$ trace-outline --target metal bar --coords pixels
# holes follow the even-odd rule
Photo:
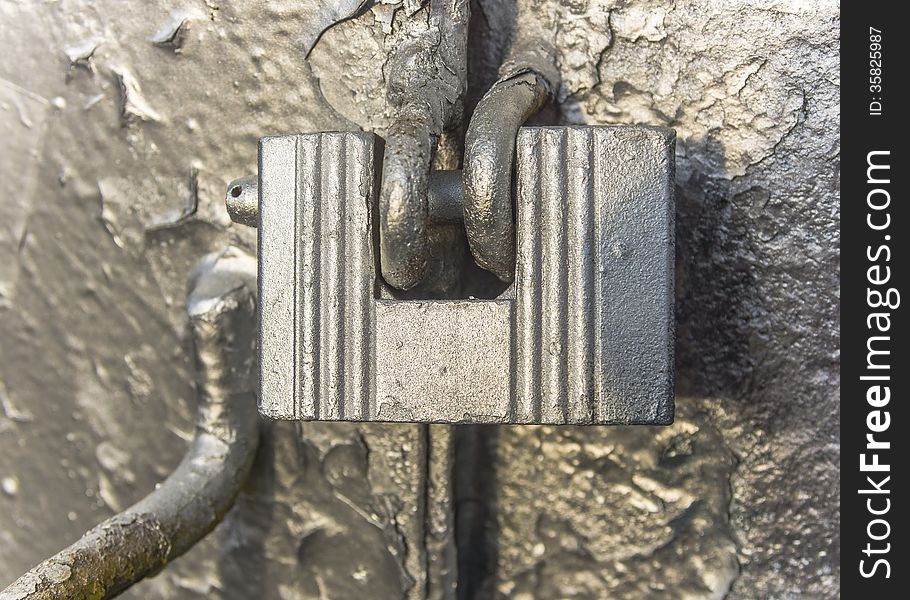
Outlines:
[[[148,575],[153,575],[211,531],[230,508],[251,467],[258,443],[258,422],[252,390],[252,373],[256,264],[254,259],[233,248],[203,259],[191,279],[187,310],[191,322],[198,382],[199,400],[195,437],[183,461],[164,482],[141,501],[90,530],[80,540],[30,570],[0,593],[1,600],[28,600],[74,598],[112,598]]]
[[[430,173],[428,196],[429,221],[434,224],[453,223],[460,225],[463,221],[463,199],[462,170],[437,170]]]
[[[258,227],[258,176],[250,175],[232,181],[228,187],[225,199],[225,203],[230,217],[234,222],[252,227]]]
[[[461,224],[463,220],[463,207],[464,197],[461,170],[436,170],[429,173],[428,204],[428,221],[432,224],[446,224],[450,223]],[[228,187],[226,198],[226,205],[230,218],[236,223],[256,228],[259,220],[259,203],[258,176],[252,175],[235,180]],[[346,160],[344,164],[352,164]],[[334,168],[340,168],[338,164]]]

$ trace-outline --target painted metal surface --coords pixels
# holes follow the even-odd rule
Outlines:
[[[379,211],[378,228],[382,278],[392,287],[406,291],[417,286],[427,274],[429,255],[427,226],[429,173],[441,134],[446,130],[454,130],[460,124],[467,74],[467,40],[471,4],[466,0],[428,3],[430,27],[426,33],[405,39],[389,53],[387,69],[387,97],[396,110],[391,125],[385,135],[386,145],[378,201]]]
[[[553,65],[552,53],[538,40],[524,40],[525,47],[531,42],[536,51],[522,52],[518,65],[507,63],[506,74],[493,84],[476,106],[465,135],[464,181],[464,221],[466,234],[475,262],[506,282],[513,282],[515,271],[515,228],[513,211],[512,176],[515,164],[515,142],[518,131],[528,118],[552,100],[558,81],[558,72]]]
[[[323,133],[267,138],[260,143],[260,190],[259,261],[261,305],[258,318],[260,333],[259,353],[261,366],[259,404],[261,413],[272,418],[335,420],[370,420],[375,370],[373,351],[375,336],[374,300],[376,281],[372,217],[374,206],[374,136],[370,134]]]
[[[31,569],[0,593],[0,600],[47,600],[63,598],[111,599],[142,579],[154,575],[209,533],[231,508],[252,467],[259,440],[259,424],[253,405],[255,332],[253,317],[256,301],[256,266],[254,258],[233,247],[202,258],[191,276],[186,310],[193,336],[199,400],[195,434],[187,454],[172,474],[139,502],[91,529],[78,541]]]
[[[260,267],[260,412],[276,419],[483,423],[592,424],[668,424],[673,415],[673,219],[674,133],[670,130],[640,127],[524,128],[517,142],[518,214],[517,281],[499,300],[380,300],[375,278],[373,232],[375,141],[371,134],[327,133],[265,138],[260,145],[259,263]]]
[[[250,483],[213,534],[159,574],[124,593],[126,598],[426,598],[446,589],[434,566],[451,564],[435,552],[450,517],[459,527],[461,598],[553,597],[639,599],[674,589],[692,599],[835,598],[838,581],[838,250],[838,9],[832,0],[774,3],[643,0],[630,3],[478,0],[473,9],[466,115],[497,78],[517,39],[542,38],[553,47],[560,80],[555,102],[537,120],[561,125],[639,123],[677,129],[677,411],[670,427],[455,427],[458,485],[451,503],[438,483],[450,465],[425,456],[445,426],[337,422],[268,424]],[[397,108],[387,97],[387,56],[402,39],[431,29],[422,3],[275,0],[267,3],[181,0],[129,3],[118,0],[64,0],[47,3],[0,2],[0,128],[4,136],[0,172],[8,187],[0,243],[0,587],[104,519],[135,503],[179,463],[194,427],[194,383],[182,306],[186,276],[197,257],[232,243],[255,253],[255,231],[232,224],[224,210],[224,191],[233,175],[255,172],[257,139],[275,133],[343,130],[385,132]],[[458,169],[457,158],[435,168]]]
[[[522,128],[517,139],[517,260],[515,294],[513,419],[523,423],[669,424],[673,417],[674,318],[675,132],[667,129],[629,126]]]

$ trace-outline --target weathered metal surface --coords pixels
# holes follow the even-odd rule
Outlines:
[[[517,132],[526,120],[552,98],[558,80],[552,62],[552,55],[540,47],[537,53],[523,53],[528,58],[496,82],[477,104],[465,136],[464,180],[464,225],[473,256],[478,265],[492,272],[503,281],[512,282],[515,274],[515,237],[512,178]],[[555,77],[551,82],[546,76]]]
[[[452,223],[462,227],[464,197],[462,181],[462,172],[458,170],[432,170],[430,174],[430,182],[428,192],[428,218],[431,223]]]
[[[466,113],[497,78],[515,40],[536,36],[553,46],[562,84],[539,121],[560,124],[644,123],[677,129],[677,422],[656,436],[652,428],[477,427],[482,436],[498,436],[491,453],[476,460],[477,446],[461,445],[457,463],[464,473],[490,479],[487,489],[461,490],[459,520],[473,510],[491,516],[478,535],[462,535],[460,587],[481,598],[514,596],[636,599],[679,590],[690,598],[836,598],[838,579],[838,142],[838,9],[832,0],[769,3],[644,0],[629,3],[479,0],[472,16]],[[65,0],[47,3],[0,2],[0,118],[4,139],[0,172],[15,194],[5,196],[0,259],[0,587],[104,518],[134,503],[176,466],[193,431],[193,378],[182,314],[186,274],[197,257],[232,242],[255,251],[255,231],[229,224],[223,191],[233,175],[255,172],[256,140],[271,133],[386,129],[396,108],[386,97],[385,65],[396,37],[417,30],[419,4],[375,2],[345,20],[329,23],[321,1],[127,3],[117,0]],[[424,529],[412,510],[425,490],[418,485],[419,426],[345,423],[304,424],[276,423],[270,428],[251,483],[214,533],[158,575],[125,592],[127,599],[203,598],[424,597]],[[342,481],[355,481],[369,491],[345,505]],[[333,560],[358,554],[357,581]],[[166,229],[156,225],[186,213],[190,206],[196,213]],[[136,83],[122,96],[115,69]],[[417,582],[403,586],[398,564]],[[349,479],[322,476],[349,468]],[[368,449],[362,460],[350,447]]]
[[[258,227],[258,206],[259,200],[258,179],[255,175],[240,178],[231,182],[228,186],[225,199],[225,204],[232,221],[252,227]]]
[[[675,134],[672,130],[641,127],[565,127],[556,128],[525,128],[519,132],[517,143],[517,262],[515,292],[514,422],[550,423],[669,424],[673,417],[674,317],[674,232]]]
[[[376,306],[376,360],[381,362],[377,365],[374,407],[369,416],[376,420],[385,421],[508,423],[514,419],[511,399],[512,345],[512,301],[395,301],[381,300]]]
[[[232,505],[250,470],[258,446],[259,420],[253,408],[254,360],[254,326],[256,260],[233,247],[222,252],[204,257],[191,277],[187,311],[193,336],[199,398],[196,431],[189,451],[175,471],[142,500],[87,532],[80,540],[30,570],[0,593],[0,600],[29,600],[69,598],[112,599],[141,579],[155,574],[171,561],[183,554],[215,527]]]
[[[737,466],[737,457],[724,440],[722,432],[711,423],[712,414],[691,402],[678,403],[674,424],[662,428],[620,427],[474,427],[473,469],[463,468],[458,505],[467,522],[462,525],[474,549],[462,565],[475,598],[568,598],[574,600],[612,598],[635,600],[658,598],[691,598],[719,600],[729,596],[729,584],[739,576],[736,533],[728,513],[733,491],[725,484]],[[494,504],[475,500],[493,495],[499,500]],[[550,481],[551,488],[540,489],[540,480]]]
[[[11,237],[0,242],[0,516],[0,588],[98,523],[135,503],[177,466],[193,433],[195,386],[184,308],[186,277],[198,257],[231,243],[255,254],[255,231],[232,224],[224,207],[224,191],[233,174],[255,172],[257,140],[270,133],[359,128],[327,102],[311,66],[327,45],[321,40],[304,60],[309,31],[321,26],[315,3],[278,1],[266,4],[152,2],[129,5],[109,0],[87,3],[69,0],[56,4],[0,4],[0,30],[7,59],[0,61],[0,121],[9,141],[0,151],[0,172],[22,192],[9,197]],[[124,593],[126,598],[313,597],[320,588],[330,597],[425,597],[427,590],[425,523],[414,506],[439,502],[439,495],[426,499],[423,427],[323,423],[303,441],[296,426],[270,426],[251,481],[217,530],[155,577],[143,581]],[[333,549],[358,556],[356,578],[333,567]],[[310,539],[323,557],[299,553],[304,534],[327,532]],[[370,493],[340,499],[344,485],[362,486]],[[344,484],[322,473],[352,467]],[[367,449],[363,461],[345,452],[350,445]],[[418,24],[409,21],[394,25],[404,35]],[[176,28],[182,35],[158,37],[159,30]],[[118,78],[126,73],[132,84],[121,89]],[[374,20],[370,8],[356,19]],[[382,66],[369,64],[374,81]],[[446,534],[434,529],[433,544]]]
[[[636,127],[527,128],[519,133],[517,159],[519,232],[516,285],[501,300],[417,301],[376,300],[372,221],[374,142],[371,134],[329,133],[266,138],[261,142],[260,161],[260,412],[276,419],[480,423],[666,424],[672,421],[673,375],[673,220],[674,133],[670,130]]]
[[[499,51],[532,32],[553,42],[563,81],[557,99],[559,123],[646,123],[673,127],[677,132],[677,295],[676,423],[658,434],[649,428],[478,428],[493,453],[465,470],[492,483],[472,496],[498,498],[483,508],[491,518],[481,525],[489,543],[473,547],[475,597],[641,598],[670,596],[706,599],[829,598],[839,596],[838,369],[839,86],[837,46],[839,23],[837,4],[829,0],[758,5],[742,2],[672,2],[644,0],[621,5],[608,0],[579,3],[479,2],[485,16],[471,40],[480,82],[497,78],[486,66],[498,64]]]
[[[466,48],[470,9],[469,0],[448,0],[428,3],[426,14],[418,18],[426,20],[426,29],[415,34],[399,36],[399,43],[390,52],[387,68],[388,100],[397,109],[391,125],[385,133],[386,146],[379,197],[379,243],[382,276],[389,285],[404,290],[413,288],[423,280],[427,272],[429,257],[427,224],[429,175],[437,144],[443,131],[457,129],[461,121],[462,101],[467,77]]]
[[[324,133],[263,139],[260,144],[260,220],[259,235],[260,311],[260,412],[275,419],[369,420],[375,368],[373,359],[375,275],[372,220],[374,201],[374,136],[370,134]]]

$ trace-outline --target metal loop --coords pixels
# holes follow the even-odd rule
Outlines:
[[[437,142],[443,130],[458,125],[461,118],[461,101],[466,85],[466,46],[470,7],[468,0],[431,1],[424,10],[408,18],[424,24],[413,29],[391,53],[387,68],[387,93],[390,103],[398,108],[386,136],[385,150],[379,198],[379,237],[381,274],[387,283],[401,290],[411,289],[422,281],[427,271],[429,252],[427,233],[428,209],[427,197],[431,164]]]
[[[525,68],[498,80],[478,103],[466,134],[463,177],[464,193],[464,224],[471,251],[477,264],[507,283],[513,281],[515,264],[515,233],[512,207],[511,188],[512,169],[517,132],[527,118],[543,107],[552,95],[552,87],[547,78],[531,68]]]
[[[386,282],[399,289],[406,290],[415,286],[423,279],[427,269],[428,244],[426,231],[428,214],[428,186],[433,140],[428,126],[406,122],[395,123],[395,130],[387,136],[379,200],[379,237],[381,272]]]

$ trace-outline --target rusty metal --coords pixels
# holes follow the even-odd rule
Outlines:
[[[111,598],[145,577],[153,575],[211,531],[230,508],[251,467],[258,443],[258,424],[251,387],[255,296],[255,260],[235,248],[203,258],[191,279],[187,310],[192,330],[199,391],[199,403],[194,440],[182,462],[164,482],[138,503],[91,529],[77,542],[27,572],[0,593],[1,600],[27,600],[73,598]]]

